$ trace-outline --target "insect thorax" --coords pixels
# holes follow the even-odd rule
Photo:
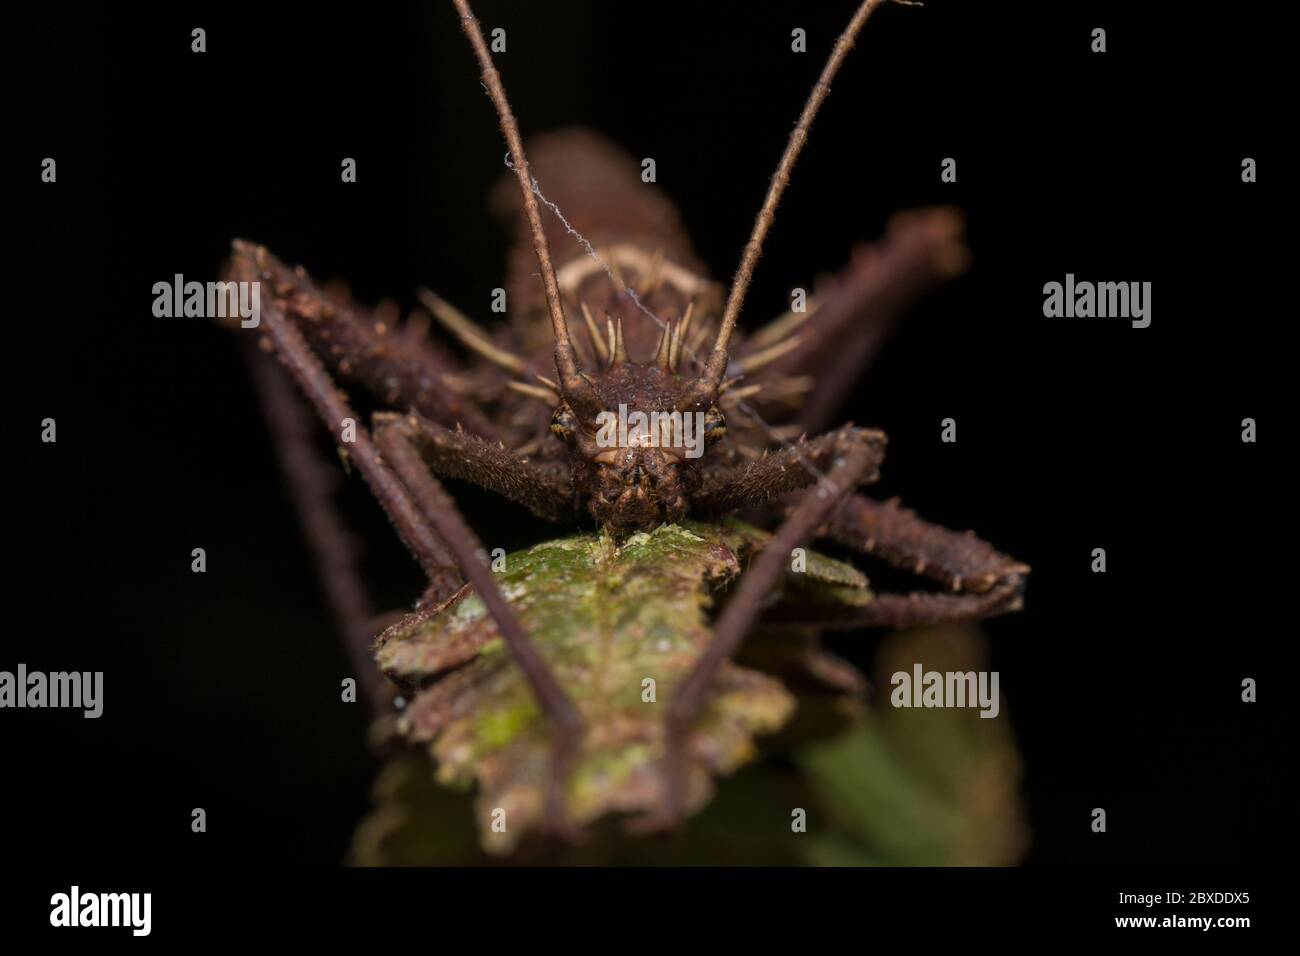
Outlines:
[[[573,338],[602,406],[596,415],[583,418],[562,403],[552,418],[552,432],[566,442],[571,452],[575,487],[591,514],[602,526],[618,532],[647,531],[663,523],[681,520],[689,512],[689,500],[706,447],[723,434],[722,418],[716,409],[680,407],[687,389],[696,376],[698,350],[711,334],[722,295],[719,286],[657,249],[635,242],[623,242],[595,248],[597,259],[581,253],[566,261],[556,274],[567,310],[573,319]],[[545,315],[534,313],[539,324],[546,322]]]

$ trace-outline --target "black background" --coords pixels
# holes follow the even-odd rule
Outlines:
[[[898,494],[931,519],[980,534],[1034,567],[1026,610],[986,626],[1024,759],[1034,864],[1253,864],[1269,858],[1282,742],[1274,721],[1279,645],[1291,638],[1269,604],[1287,586],[1270,544],[1283,532],[1276,448],[1282,437],[1282,249],[1279,60],[1261,5],[1237,4],[1208,19],[1187,5],[934,3],[886,7],[869,22],[817,123],[780,212],[748,302],[750,320],[782,311],[787,290],[843,265],[854,242],[877,237],[894,211],[951,202],[967,214],[973,269],[913,311],[863,381],[844,417],[891,434],[881,494]],[[232,237],[251,237],[321,278],[344,275],[364,302],[393,296],[409,307],[422,283],[457,303],[482,302],[503,277],[506,234],[486,210],[506,150],[450,4],[274,8],[225,4],[141,11],[49,7],[9,28],[18,144],[8,148],[7,231],[19,241],[5,268],[11,309],[5,325],[7,598],[0,668],[104,670],[105,716],[93,721],[67,711],[4,711],[6,849],[12,856],[103,862],[332,864],[342,859],[374,774],[362,707],[339,703],[339,680],[350,673],[273,458],[234,337],[202,320],[153,318],[153,282],[215,278]],[[475,11],[509,36],[500,67],[524,132],[585,123],[657,163],[658,185],[677,201],[700,253],[716,276],[730,276],[788,132],[852,3],[492,3]],[[1153,323],[1047,321],[1041,313],[1043,284],[1072,272],[1082,279],[1152,281]],[[405,607],[419,591],[419,575],[355,480],[344,500],[381,607]],[[471,521],[494,547],[537,542],[548,528],[484,494],[457,487]],[[1244,676],[1260,679],[1261,703],[1240,703]],[[339,183],[341,157],[358,159],[359,183]],[[58,159],[57,185],[38,181],[42,157]],[[1092,27],[1108,29],[1108,53],[1088,52]],[[1241,183],[1242,157],[1258,159],[1261,182]],[[1245,416],[1259,420],[1260,444],[1239,441]],[[940,419],[957,418],[959,442],[939,442]],[[957,157],[958,183],[940,183],[939,161]],[[1092,548],[1107,548],[1109,573],[1089,572]],[[58,444],[38,441],[42,418],[58,420]],[[793,27],[808,30],[808,54],[789,52]],[[189,832],[194,806],[207,808],[208,834]],[[1089,812],[1108,810],[1109,833],[1091,834]],[[208,573],[190,573],[191,548],[207,549]],[[206,28],[208,53],[190,53],[192,27]],[[867,662],[874,638],[846,651]]]

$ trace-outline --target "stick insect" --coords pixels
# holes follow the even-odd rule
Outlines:
[[[677,656],[667,702],[630,719],[647,754],[634,786],[596,810],[637,811],[642,829],[671,829],[701,804],[696,778],[713,772],[698,759],[700,720],[736,670],[730,662],[761,616],[823,628],[901,627],[991,616],[1018,609],[1028,568],[974,536],[929,524],[895,502],[879,502],[856,491],[876,478],[887,440],[880,430],[845,426],[818,435],[893,319],[919,291],[962,268],[961,219],[949,209],[900,216],[883,242],[856,258],[824,297],[745,336],[737,323],[762,246],[814,118],[864,23],[883,0],[863,1],[836,42],[785,148],[725,298],[694,258],[671,205],[640,180],[635,162],[592,134],[568,132],[537,138],[526,152],[500,76],[468,0],[453,0],[507,143],[514,184],[504,198],[514,211],[519,237],[510,265],[511,323],[492,335],[434,293],[422,293],[424,306],[472,356],[466,364],[425,336],[419,323],[396,327],[315,283],[251,242],[235,241],[229,276],[263,283],[261,345],[280,360],[386,512],[430,582],[412,614],[378,639],[379,657],[431,622],[438,627],[437,662],[407,684],[423,707],[427,738],[466,716],[448,687],[516,678],[527,685],[545,744],[538,826],[563,835],[575,836],[570,775],[617,722],[581,704],[561,649],[540,646],[525,621],[522,583],[508,585],[480,557],[486,551],[439,479],[468,480],[559,524],[595,523],[600,561],[622,560],[620,575],[646,571],[627,560],[634,544],[671,529],[705,545],[722,581],[739,578],[703,638]],[[286,468],[298,482],[298,501],[334,604],[355,649],[369,645],[368,606],[350,566],[344,534],[327,509],[329,480],[307,460],[305,427],[290,391],[269,366],[260,378]],[[827,538],[941,586],[842,604],[801,603],[787,586],[791,556],[814,538]],[[640,426],[608,438],[613,410],[698,422],[697,438]],[[332,376],[367,388],[383,406],[366,429]],[[769,537],[715,531],[737,511],[776,522]],[[481,628],[462,655],[448,623],[465,614],[472,596]],[[471,670],[488,645],[484,633],[505,649],[485,671]],[[458,759],[474,764],[478,744],[464,743]],[[687,582],[701,594],[710,581]],[[740,553],[753,558],[740,574]]]

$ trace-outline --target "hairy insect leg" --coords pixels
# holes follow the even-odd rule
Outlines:
[[[847,499],[828,520],[825,533],[834,540],[881,559],[894,566],[942,583],[951,593],[919,592],[877,595],[871,603],[858,608],[784,609],[777,613],[820,626],[852,628],[874,626],[905,627],[992,616],[1020,609],[1028,566],[998,551],[971,532],[958,533],[923,520],[894,500],[882,502],[856,494]]]
[[[563,786],[585,726],[580,712],[557,681],[498,586],[491,570],[479,555],[484,546],[464,520],[454,502],[430,472],[420,452],[423,433],[403,417],[387,416],[377,420],[376,439],[385,457],[410,492],[423,515],[448,544],[462,573],[470,581],[495,623],[551,725],[553,733],[551,774],[546,797],[546,817],[554,829],[564,830]]]
[[[724,662],[732,657],[759,615],[765,598],[784,574],[792,549],[808,541],[840,501],[865,479],[874,474],[882,458],[881,444],[875,437],[880,433],[845,431],[841,451],[827,475],[807,491],[746,572],[715,624],[713,637],[695,665],[675,691],[666,714],[664,779],[665,783],[664,824],[673,824],[684,812],[687,793],[688,755],[687,750],[690,728],[707,703],[712,684]]]
[[[800,405],[796,421],[809,434],[823,430],[890,334],[897,319],[916,298],[933,285],[964,270],[968,255],[962,241],[963,224],[959,212],[942,207],[901,214],[892,220],[884,241],[855,250],[850,265],[837,276],[825,291],[819,289],[814,309],[800,322],[796,313],[771,335],[760,329],[749,352],[741,351],[736,363],[742,367],[755,347],[771,354],[796,337],[798,341],[746,381],[756,384],[774,382],[787,377],[809,376],[815,384]]]
[[[400,537],[419,562],[430,582],[431,590],[448,597],[463,583],[451,554],[443,542],[420,514],[395,475],[388,469],[366,430],[357,422],[353,440],[339,446],[358,469],[394,525]],[[299,331],[287,318],[278,303],[273,301],[263,306],[261,317],[265,338],[309,400],[330,433],[338,442],[347,421],[356,422],[355,414]]]
[[[859,483],[874,482],[887,439],[882,431],[847,427],[771,452],[756,460],[706,473],[692,496],[692,507],[701,514],[724,514],[741,509],[760,507],[816,482],[829,463],[852,445],[863,444],[872,450],[873,456],[868,469]]]
[[[301,333],[311,348],[339,377],[361,384],[388,405],[413,408],[434,421],[453,426],[459,424],[484,437],[497,438],[496,428],[478,408],[445,384],[444,376],[457,376],[462,367],[433,343],[402,328],[390,328],[356,305],[331,298],[300,269],[290,268],[264,248],[238,239],[232,244],[231,277],[246,280],[262,279],[262,291]]]
[[[865,22],[885,0],[863,0],[835,44],[788,140],[743,252],[726,301],[719,329],[704,371],[694,390],[693,403],[706,403],[715,400],[729,365],[728,344],[749,287],[764,242],[774,220],[776,209],[789,182],[794,165],[808,138],[812,122],[830,91],[832,83]]]
[[[469,41],[480,66],[483,84],[493,102],[511,156],[511,167],[517,179],[543,283],[555,341],[555,361],[562,397],[581,413],[594,415],[601,403],[592,384],[582,373],[571,338],[538,202],[533,190],[533,179],[515,118],[509,104],[500,75],[495,66],[478,21],[466,0],[453,0],[464,33]]]
[[[291,496],[335,619],[341,628],[351,662],[366,698],[377,710],[384,701],[384,678],[375,666],[370,647],[375,634],[373,605],[357,567],[358,544],[344,525],[333,498],[341,479],[337,465],[324,461],[314,444],[316,424],[292,384],[271,359],[251,346],[246,349],[248,361],[281,468],[293,492]]]
[[[581,715],[550,672],[500,592],[489,569],[478,559],[479,541],[460,516],[458,510],[426,468],[404,420],[385,420],[375,442],[361,425],[355,425],[354,439],[345,448],[429,577],[432,592],[448,596],[458,588],[462,580],[456,566],[474,586],[496,623],[554,729],[552,772],[547,794],[547,816],[554,828],[563,830],[563,785],[583,727]],[[262,312],[266,334],[272,346],[332,432],[341,428],[345,420],[356,417],[320,362],[274,300]],[[375,445],[382,447],[387,464]]]
[[[373,416],[377,433],[400,422],[403,432],[415,446],[426,464],[439,476],[466,480],[524,506],[540,517],[550,520],[559,520],[574,513],[574,501],[567,465],[547,465],[531,461],[499,445],[463,431],[446,429],[413,412],[405,416],[389,413],[379,413]]]

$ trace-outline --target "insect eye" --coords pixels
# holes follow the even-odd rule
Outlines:
[[[705,441],[711,443],[717,441],[726,434],[726,419],[722,412],[715,406],[710,406],[704,417],[704,426],[703,433]]]
[[[566,404],[559,404],[554,411],[550,425],[550,432],[567,443],[572,439],[577,425],[577,419],[571,408]]]

